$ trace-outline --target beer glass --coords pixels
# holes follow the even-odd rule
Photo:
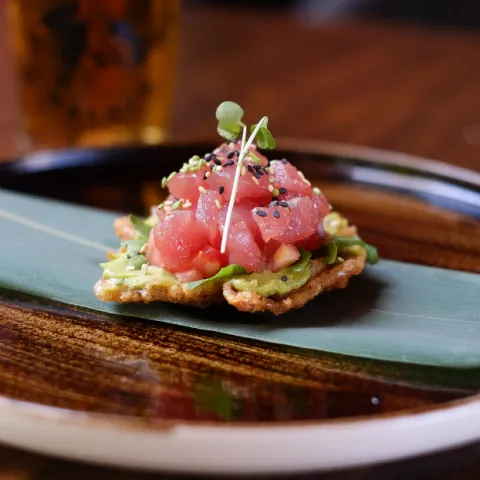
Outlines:
[[[99,146],[129,143],[159,143],[164,138],[169,121],[177,46],[179,0],[8,0],[8,16],[11,29],[18,82],[18,90],[21,112],[29,148],[75,146]]]

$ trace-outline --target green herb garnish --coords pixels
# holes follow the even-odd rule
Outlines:
[[[377,249],[373,246],[365,242],[357,236],[355,237],[336,237],[332,238],[327,246],[328,250],[327,255],[324,260],[326,264],[333,264],[337,257],[338,253],[350,247],[359,246],[363,247],[366,251],[366,261],[370,264],[375,264],[379,261],[379,257]]]
[[[225,280],[230,277],[247,273],[247,270],[243,267],[237,264],[233,264],[223,268],[215,275],[206,279],[190,282],[186,285],[190,289],[194,289],[201,285],[203,285],[206,283],[213,282],[220,279]]]
[[[137,234],[137,238],[141,237],[145,239],[148,239],[152,227],[146,220],[131,214],[129,217],[131,223]]]
[[[300,247],[298,247],[298,249],[301,255],[298,261],[294,264],[289,267],[288,268],[289,271],[299,272],[305,268],[310,260],[312,253]]]
[[[330,265],[334,263],[337,257],[338,251],[338,247],[336,243],[332,241],[327,245],[327,254],[325,258],[324,259],[324,263],[328,265]]]

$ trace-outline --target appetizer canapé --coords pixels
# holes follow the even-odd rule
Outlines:
[[[275,148],[275,143],[268,129],[266,116],[252,128],[248,140],[246,127],[241,120],[244,112],[233,102],[224,102],[217,110],[218,132],[228,141],[202,157],[194,156],[178,171],[163,179],[162,186],[170,191],[166,201],[152,209],[152,215],[144,220],[133,216],[118,218],[114,228],[123,242],[120,249],[102,267],[105,273],[95,286],[95,292],[100,300],[122,302],[146,302],[159,301],[204,306],[225,301],[243,312],[269,311],[277,315],[300,307],[324,291],[346,287],[350,277],[361,273],[366,260],[373,264],[379,259],[375,249],[361,240],[345,218],[333,211],[323,193],[311,185],[304,175],[285,159],[269,161],[258,149]]]

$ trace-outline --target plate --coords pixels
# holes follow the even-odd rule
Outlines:
[[[377,463],[447,449],[480,439],[480,397],[470,375],[443,369],[371,361],[328,354],[314,355],[305,351],[269,346],[253,341],[239,340],[156,323],[98,314],[4,292],[0,300],[0,440],[9,444],[62,457],[103,464],[182,473],[280,473],[315,471]],[[379,247],[381,257],[480,273],[480,176],[474,172],[400,154],[350,146],[282,140],[276,154],[288,158],[310,178],[318,181],[332,203],[361,228],[363,238]],[[211,145],[166,145],[162,146],[42,152],[0,166],[0,187],[111,209],[144,213],[160,199],[158,179],[195,153],[207,153]]]

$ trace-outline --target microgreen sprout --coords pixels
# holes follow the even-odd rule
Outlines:
[[[216,117],[218,121],[217,131],[220,136],[230,141],[236,141],[245,126],[242,121],[241,121],[244,113],[242,108],[236,103],[229,101],[224,101],[218,107],[216,113]]]
[[[256,136],[256,143],[259,148],[264,149],[275,149],[276,143],[271,133],[268,129],[268,118],[264,117],[263,122],[258,129]],[[259,125],[252,125],[251,132],[255,131]]]
[[[264,116],[259,122],[259,123],[251,127],[251,135],[246,142],[246,126],[242,124],[243,126],[241,146],[231,195],[228,207],[221,246],[221,253],[225,252],[231,218],[238,188],[239,180],[241,175],[243,163],[251,145],[257,138],[257,145],[258,143],[260,134],[260,141],[264,148],[275,148],[275,143],[273,137],[267,128],[268,122],[268,117]],[[217,119],[218,117],[218,109],[217,111]],[[243,115],[243,110],[240,109]],[[238,110],[237,112],[237,119],[238,117]]]

